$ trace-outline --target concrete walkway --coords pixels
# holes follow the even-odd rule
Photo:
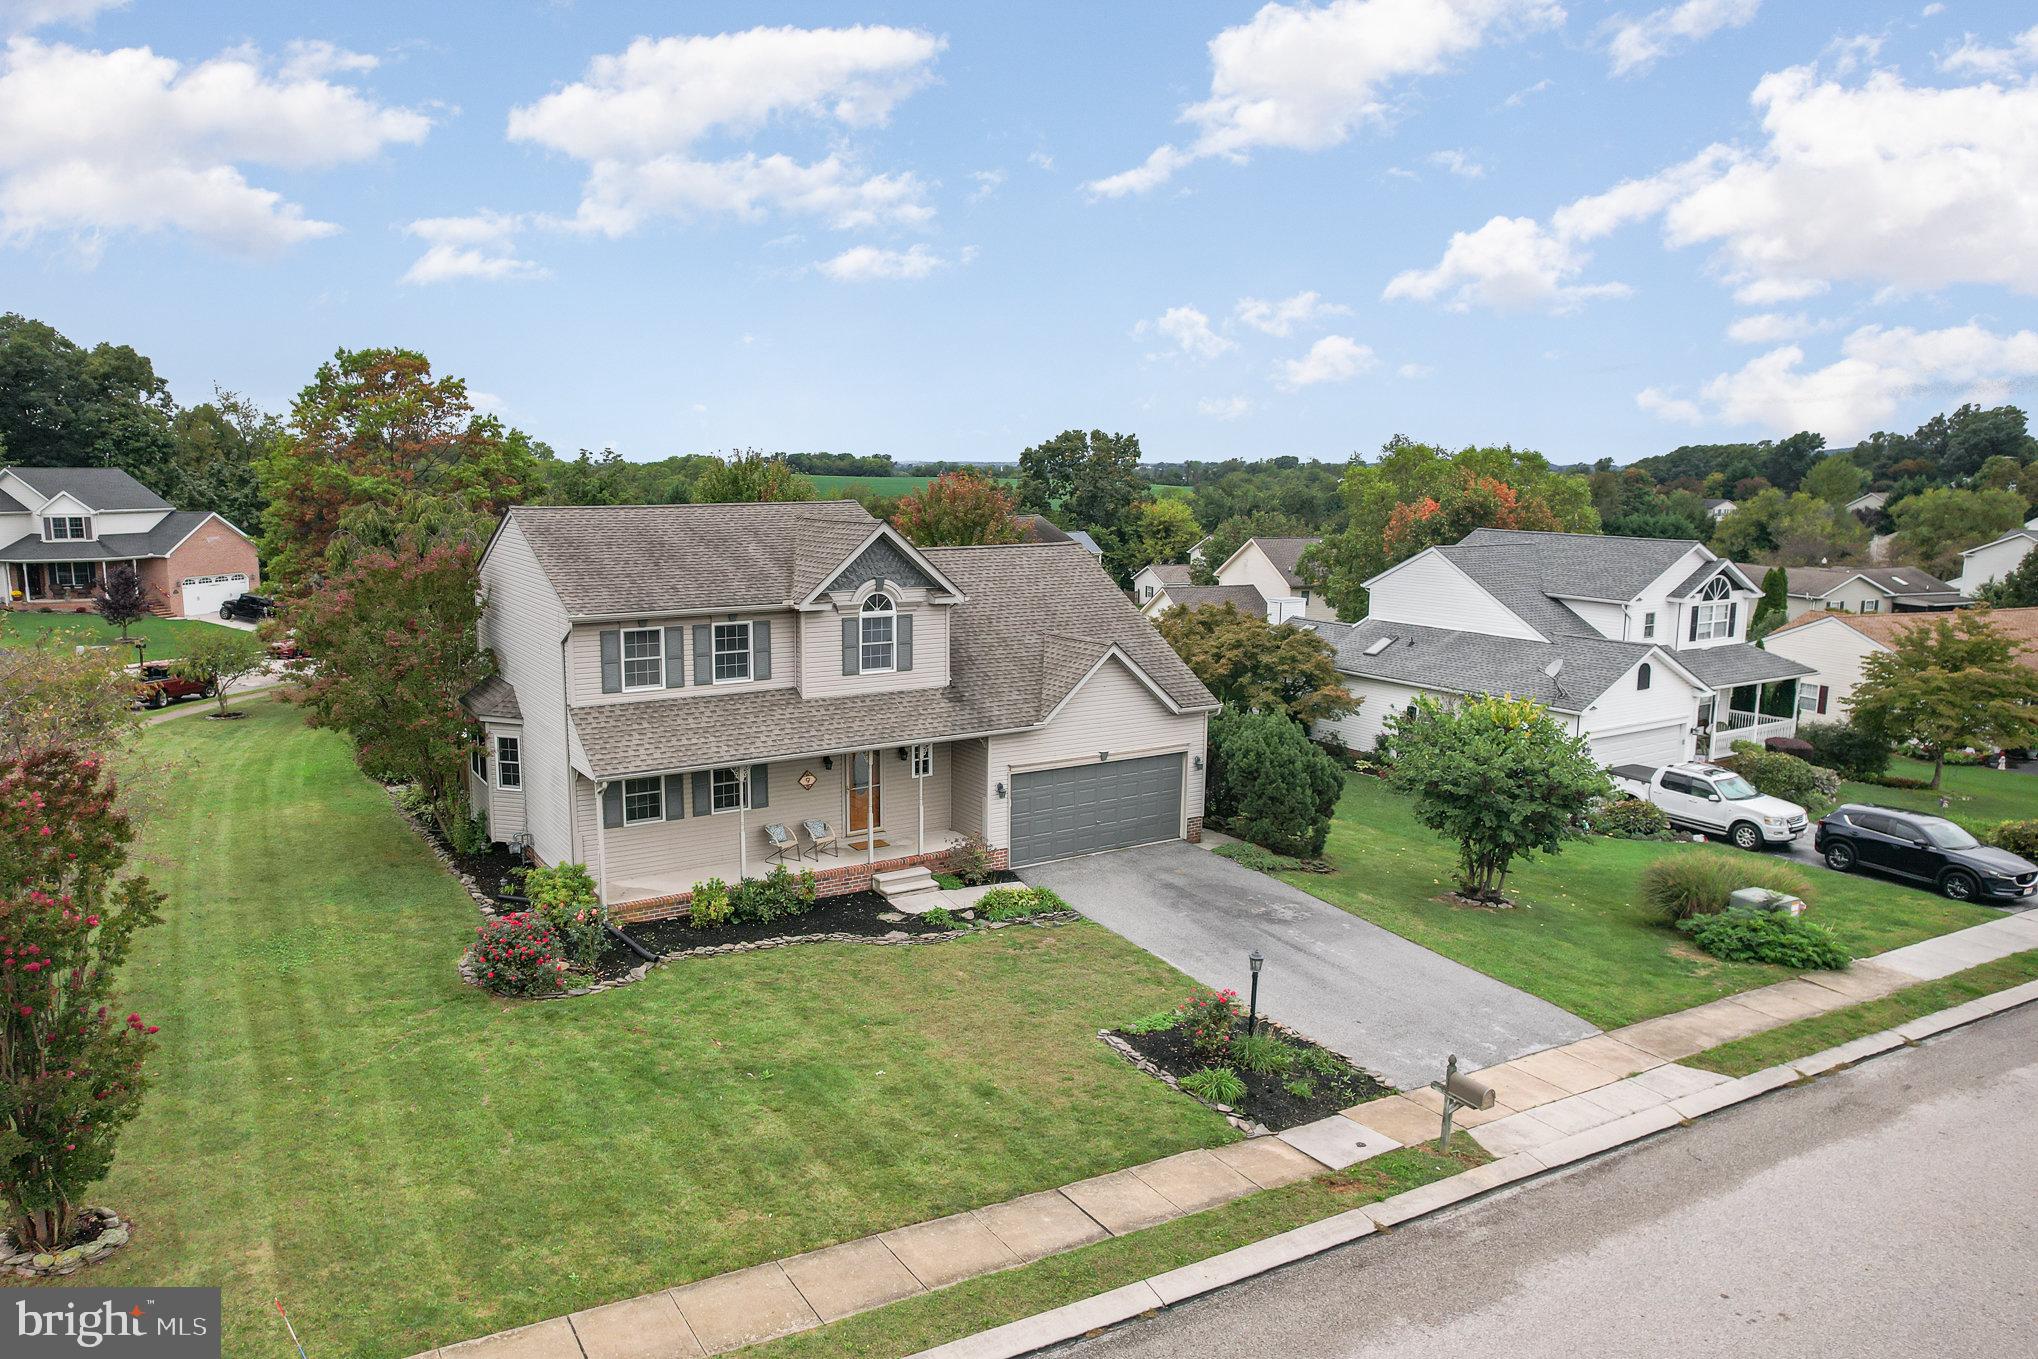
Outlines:
[[[1385,1097],[1284,1133],[1173,1156],[1040,1193],[422,1353],[414,1359],[666,1359],[710,1355],[813,1328],[849,1315],[1215,1207],[1245,1195],[1339,1169],[1440,1134],[1440,1108],[1433,1093],[1418,1085],[1414,1093]],[[1860,1040],[1809,1060],[1737,1080],[1678,1064],[1678,1059],[1730,1041],[2038,946],[2038,913],[2009,917],[1880,955],[1840,973],[1813,974],[1500,1063],[1474,1074],[1496,1087],[1494,1110],[1459,1114],[1459,1126],[1503,1160],[1359,1212],[1384,1226],[1507,1179],[1588,1155],[1900,1042]]]
[[[1266,959],[1261,981],[1260,1011],[1402,1087],[1434,1080],[1453,1051],[1470,1065],[1487,1065],[1599,1032],[1586,1021],[1296,889],[1189,844],[1173,842],[1035,866],[1021,871],[1022,879],[1058,891],[1073,908],[1210,987],[1249,993],[1248,955],[1257,948]]]

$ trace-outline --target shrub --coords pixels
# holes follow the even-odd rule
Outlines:
[[[414,817],[422,819],[430,819],[433,812],[431,797],[421,785],[412,784],[404,786],[396,797],[401,808]]]
[[[989,882],[996,871],[992,858],[992,852],[981,836],[972,834],[960,845],[949,852],[949,870],[965,886],[978,886]]]
[[[938,887],[944,890],[951,891],[960,889],[965,885],[959,877],[951,873],[939,872],[932,875]]]
[[[1243,867],[1263,873],[1273,873],[1298,867],[1295,860],[1254,844],[1240,842],[1218,846],[1212,852],[1239,864]]]
[[[1877,786],[1895,789],[1914,790],[1925,790],[1931,787],[1929,780],[1905,776],[1881,774],[1883,775],[1857,775],[1857,781]]]
[[[1247,1034],[1236,1039],[1232,1045],[1232,1056],[1237,1065],[1255,1073],[1265,1075],[1284,1075],[1293,1069],[1298,1054],[1295,1046],[1271,1034]]]
[[[1764,748],[1771,752],[1788,755],[1811,762],[1813,748],[1808,741],[1794,737],[1769,737],[1764,742]]]
[[[1182,1023],[1193,1049],[1206,1059],[1228,1053],[1233,1040],[1233,1033],[1244,1015],[1236,991],[1228,989],[1218,992],[1201,991],[1191,996],[1182,1010]]]
[[[1835,970],[1847,967],[1852,958],[1828,928],[1785,913],[1762,911],[1731,911],[1684,920],[1678,925],[1706,952],[1726,960],[1770,963],[1795,970]]]
[[[697,928],[713,928],[728,923],[732,914],[730,890],[725,882],[718,877],[695,883],[690,900],[689,923]]]
[[[793,874],[785,864],[778,864],[765,877],[745,879],[729,889],[731,916],[736,922],[765,924],[785,917],[802,915],[811,908],[816,898],[816,881],[811,871]]]
[[[1315,1088],[1313,1082],[1306,1077],[1292,1079],[1283,1083],[1283,1089],[1292,1096],[1301,1100],[1312,1100],[1315,1095]]]
[[[583,863],[570,862],[528,870],[523,877],[523,889],[531,911],[543,919],[561,942],[565,953],[578,965],[591,968],[599,959],[606,938],[605,917],[598,899],[596,882]]]
[[[1890,745],[1886,740],[1849,722],[1815,722],[1799,724],[1798,736],[1812,747],[1808,759],[1814,764],[1838,771],[1851,778],[1864,779],[1885,774],[1891,755]]]
[[[1660,808],[1640,798],[1624,797],[1606,801],[1589,818],[1596,830],[1605,835],[1644,838],[1668,834],[1670,830],[1668,818]]]
[[[1343,775],[1335,761],[1311,743],[1301,725],[1278,713],[1242,711],[1226,708],[1209,721],[1209,806],[1238,837],[1277,852],[1305,858],[1322,854],[1331,819],[1343,787]]]
[[[954,931],[968,928],[967,924],[945,907],[935,906],[920,914],[919,919],[925,924],[937,930],[946,931]]]
[[[2009,820],[1994,824],[1980,837],[1985,843],[2038,862],[2038,820]]]
[[[1814,892],[1808,879],[1793,867],[1750,854],[1705,850],[1689,850],[1664,855],[1650,863],[1641,874],[1639,886],[1642,902],[1669,922],[1726,911],[1732,891],[1758,886],[1812,901]]]
[[[491,842],[487,819],[484,815],[461,816],[457,810],[445,819],[448,843],[455,852],[463,856],[476,857],[486,853]]]
[[[1837,773],[1811,764],[1795,756],[1765,750],[1751,742],[1738,741],[1733,744],[1733,755],[1719,762],[1740,774],[1764,794],[1795,803],[1804,808],[1810,816],[1817,817],[1836,804],[1840,779]]]
[[[987,921],[1000,921],[1026,917],[1041,913],[1068,910],[1068,905],[1060,896],[1047,888],[1020,886],[1002,886],[987,891],[975,903],[975,910]]]
[[[1181,1012],[1175,1010],[1165,1010],[1150,1014],[1120,1026],[1123,1033],[1142,1035],[1167,1031],[1176,1027],[1182,1020]]]
[[[469,953],[474,976],[487,989],[498,994],[521,996],[550,994],[563,988],[568,961],[561,955],[559,937],[541,915],[526,910],[488,921],[477,928],[477,938]]]
[[[1247,1089],[1242,1078],[1231,1067],[1215,1066],[1200,1069],[1179,1080],[1181,1088],[1209,1103],[1232,1106],[1245,1099]]]
[[[1316,1047],[1299,1047],[1296,1054],[1296,1063],[1304,1070],[1320,1077],[1339,1078],[1345,1075],[1347,1069],[1342,1059],[1327,1049]]]

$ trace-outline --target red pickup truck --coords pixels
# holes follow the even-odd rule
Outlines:
[[[169,661],[143,662],[135,668],[137,678],[135,704],[139,707],[154,709],[163,707],[171,702],[193,697],[212,697],[215,689],[209,684],[203,685],[175,674]]]

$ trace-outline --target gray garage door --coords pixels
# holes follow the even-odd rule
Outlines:
[[[1011,861],[1013,866],[1176,838],[1181,834],[1183,755],[1174,754],[1058,769],[1020,773],[1013,778],[1012,841]]]

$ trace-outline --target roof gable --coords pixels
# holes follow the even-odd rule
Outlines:
[[[169,510],[173,507],[126,472],[116,468],[47,468],[18,466],[7,469],[8,474],[46,500],[67,494],[92,511],[143,510]]]
[[[888,582],[898,586],[929,589],[957,598],[962,594],[911,542],[889,525],[880,522],[856,544],[846,561],[840,558],[827,584],[802,591],[804,579],[794,580],[794,602],[804,605],[812,602],[822,593],[853,592],[875,582]],[[805,557],[796,575],[800,575],[822,557]]]
[[[1299,590],[1307,584],[1298,574],[1299,558],[1306,549],[1321,542],[1320,537],[1267,537],[1255,536],[1248,539],[1215,569],[1218,577],[1249,549],[1255,550],[1269,562],[1291,588]]]

